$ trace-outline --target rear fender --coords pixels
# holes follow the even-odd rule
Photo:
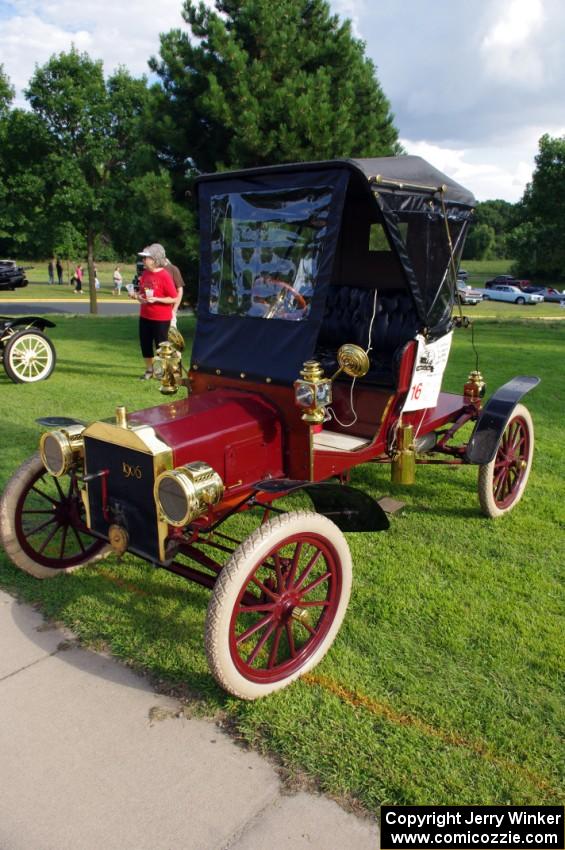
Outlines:
[[[19,331],[28,329],[35,328],[41,331],[48,327],[51,328],[56,327],[55,323],[43,317],[26,316],[24,317],[10,318],[7,323],[7,327],[14,329],[15,331]]]
[[[523,396],[539,384],[540,378],[533,376],[518,376],[502,386],[493,394],[481,412],[466,448],[465,456],[467,461],[474,464],[483,464],[490,463],[494,458],[498,444],[514,409]]]
[[[332,520],[343,532],[370,532],[387,530],[390,524],[385,511],[374,499],[365,493],[350,486],[329,482],[311,483],[313,482],[288,479],[274,479],[260,482],[256,485],[256,496],[264,493],[277,498],[302,490],[309,496],[316,511]]]

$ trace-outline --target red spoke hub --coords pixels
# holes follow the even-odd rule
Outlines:
[[[263,683],[275,682],[287,677],[300,668],[316,650],[325,637],[335,616],[340,598],[342,578],[338,557],[328,540],[304,533],[283,541],[270,550],[264,559],[253,567],[242,587],[235,605],[230,624],[230,651],[233,661],[240,673],[250,680]],[[268,590],[268,596],[260,586]]]

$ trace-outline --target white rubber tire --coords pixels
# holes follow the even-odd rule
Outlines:
[[[317,665],[329,650],[337,634],[346,613],[352,585],[352,563],[350,550],[343,533],[328,518],[313,512],[299,511],[284,514],[260,526],[238,547],[222,570],[215,586],[208,608],[205,635],[205,647],[210,668],[219,685],[234,696],[247,700],[253,700],[282,689]],[[300,668],[277,682],[261,683],[248,679],[237,669],[230,651],[230,625],[233,610],[241,590],[257,566],[278,543],[303,534],[314,534],[328,543],[334,551],[341,573],[341,591],[333,620],[324,638]]]
[[[20,331],[11,336],[5,346],[3,356],[5,370],[10,379],[16,383],[33,383],[49,378],[55,367],[56,361],[56,354],[54,346],[50,339],[37,329]]]
[[[38,452],[20,466],[7,484],[0,501],[0,541],[11,560],[18,568],[40,579],[52,578],[62,573],[73,571],[88,564],[92,564],[106,557],[112,551],[110,546],[105,546],[94,555],[77,564],[68,567],[52,568],[40,564],[22,550],[17,534],[16,526],[17,522],[16,510],[18,502],[22,493],[29,489],[31,483],[40,471],[45,469]]]
[[[534,429],[533,421],[528,409],[523,404],[517,404],[513,411],[504,433],[506,432],[516,418],[520,418],[524,421],[528,434],[529,441],[528,452],[526,459],[526,466],[523,471],[512,502],[505,507],[500,507],[494,497],[494,475],[495,465],[502,438],[499,441],[495,457],[490,463],[479,466],[478,485],[478,495],[482,513],[490,518],[497,518],[510,512],[522,498],[528,481],[532,464],[535,444]]]

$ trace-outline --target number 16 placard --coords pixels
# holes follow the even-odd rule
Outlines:
[[[453,333],[451,332],[428,344],[422,336],[417,336],[418,345],[413,375],[411,383],[403,409],[405,411],[410,411],[434,407],[436,406],[441,387],[442,380],[449,354]]]

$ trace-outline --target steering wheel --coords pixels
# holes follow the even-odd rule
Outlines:
[[[303,296],[295,289],[289,284],[279,279],[275,278],[268,278],[265,282],[269,284],[271,283],[284,289],[291,293],[295,298],[299,307],[299,309],[304,310],[307,306],[306,302]]]

